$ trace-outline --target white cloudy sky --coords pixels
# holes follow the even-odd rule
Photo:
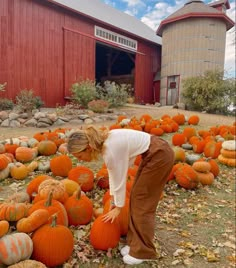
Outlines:
[[[188,1],[184,0],[124,0],[101,0],[104,2],[128,14],[135,16],[156,31],[161,21],[174,12],[182,7]],[[235,77],[235,26],[227,32],[226,43],[225,63],[225,67],[226,75],[230,77]],[[231,8],[227,12],[227,16],[231,18],[235,22],[235,0],[230,0],[230,4]],[[204,0],[205,3],[213,2],[209,0]]]

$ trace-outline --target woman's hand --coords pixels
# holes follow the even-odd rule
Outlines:
[[[121,211],[121,207],[115,207],[112,209],[102,217],[103,221],[106,222],[111,221],[112,224],[116,218],[117,218]]]

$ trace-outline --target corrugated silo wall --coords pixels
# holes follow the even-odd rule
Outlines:
[[[181,81],[185,78],[199,75],[204,73],[206,70],[215,69],[223,70],[224,68],[225,47],[226,33],[226,25],[222,20],[211,18],[190,18],[192,19],[187,19],[170,24],[165,27],[162,37],[162,55],[161,78],[161,93],[160,100],[162,105],[167,105],[167,82],[169,76],[180,76],[180,83],[178,89],[178,97],[176,102],[181,102]]]

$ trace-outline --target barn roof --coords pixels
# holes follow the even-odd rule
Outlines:
[[[218,19],[221,19],[225,21],[227,30],[228,30],[233,27],[235,23],[226,15],[222,12],[215,8],[205,4],[202,1],[198,0],[191,0],[187,2],[186,2],[184,6],[172,14],[162,21],[157,30],[157,34],[162,37],[163,28],[168,24],[181,20],[189,18],[200,17],[205,17],[209,18],[210,17]]]
[[[81,14],[83,14],[101,22],[105,22],[105,23],[124,31],[131,33],[137,36],[160,45],[162,42],[160,37],[156,35],[155,31],[145,24],[133,16],[129,15],[114,8],[104,3],[99,0],[48,0],[48,1]]]

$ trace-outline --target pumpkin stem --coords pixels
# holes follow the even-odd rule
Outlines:
[[[48,207],[52,205],[53,192],[52,190],[49,194],[47,199],[45,203],[45,206]]]
[[[75,198],[79,200],[81,196],[81,188],[80,188],[76,191],[75,196]]]
[[[51,216],[52,218],[51,228],[52,227],[56,227],[57,225],[57,214],[59,213],[56,213]]]

